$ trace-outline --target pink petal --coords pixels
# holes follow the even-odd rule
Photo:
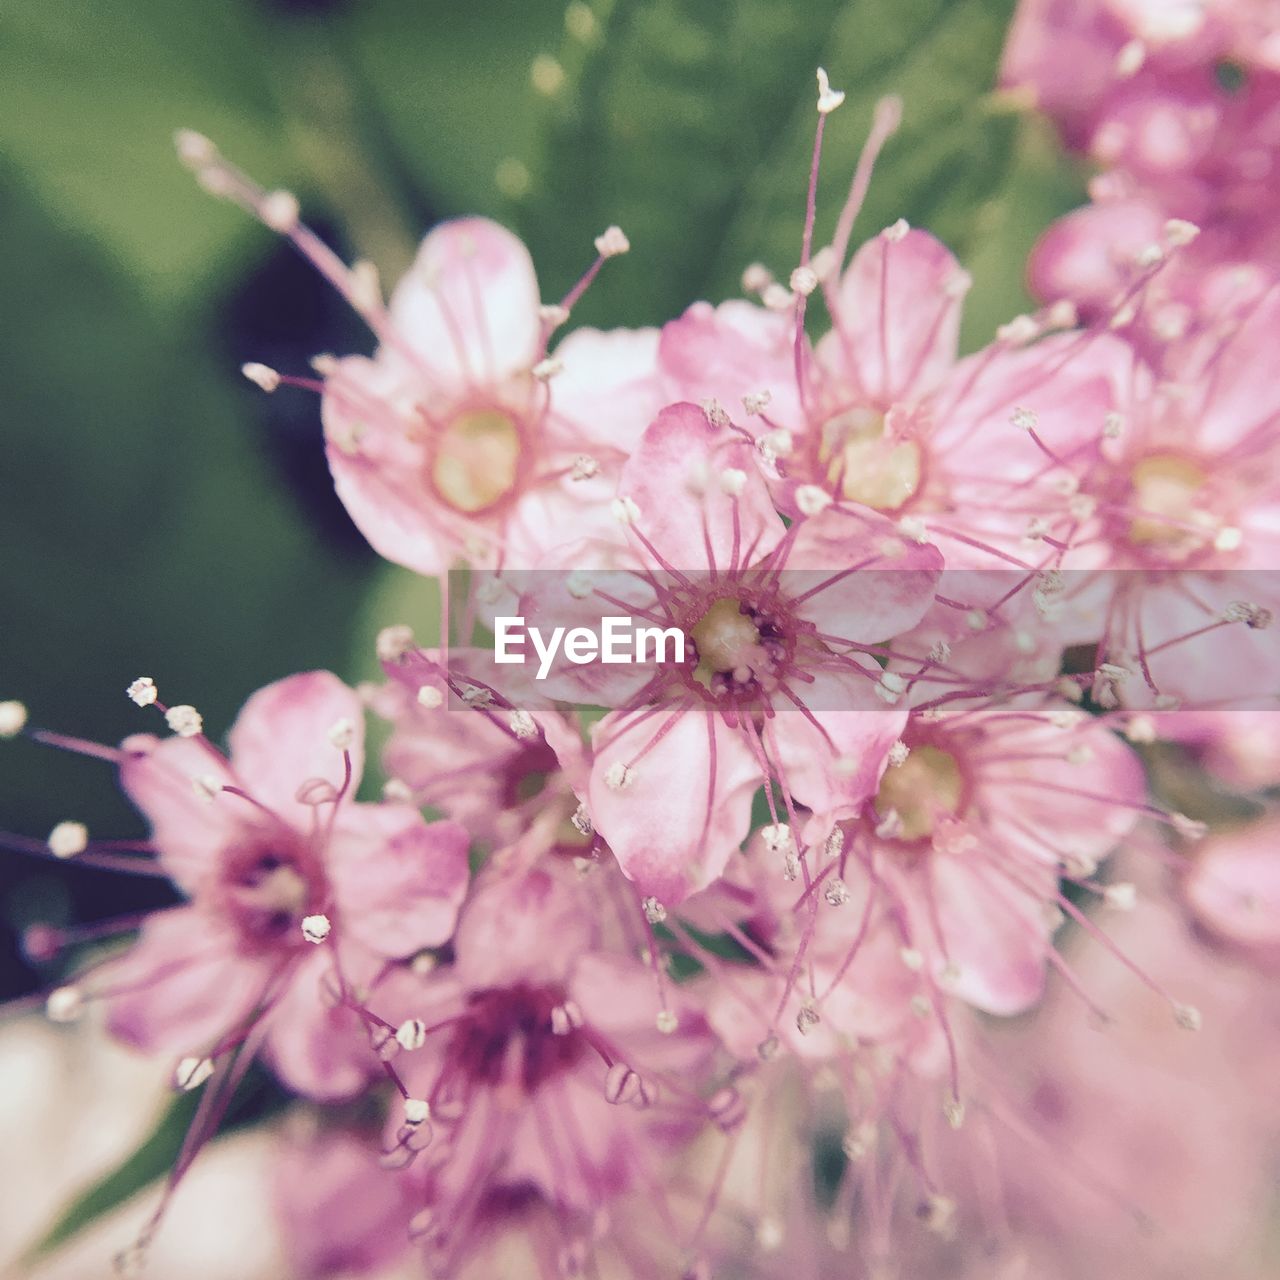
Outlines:
[[[552,428],[565,445],[577,451],[606,453],[613,450],[620,457],[632,453],[649,423],[671,398],[664,395],[657,376],[658,330],[652,329],[602,331],[588,328],[576,330],[556,346],[555,355],[565,366],[550,382]]]
[[[147,743],[149,750],[128,750],[120,764],[120,785],[152,825],[152,838],[165,871],[189,894],[197,891],[202,881],[216,870],[219,853],[235,835],[248,814],[237,812],[238,798],[219,795],[209,801],[195,792],[196,779],[208,778],[226,786],[234,780],[220,757],[197,740],[174,737],[163,740],[136,738],[130,742]]]
[[[614,713],[596,724],[593,736],[597,749],[588,790],[588,806],[596,829],[608,842],[625,874],[635,882],[640,892],[670,906],[716,879],[748,833],[752,796],[761,782],[761,771],[742,735],[724,725],[718,714],[692,706],[674,714],[665,708],[647,713]],[[622,786],[618,772],[626,768]]]
[[[398,333],[425,360],[429,373],[445,381],[445,390],[490,386],[532,366],[537,356],[540,330],[538,283],[529,253],[518,237],[496,223],[479,217],[441,223],[426,237],[408,274],[401,280],[392,297],[391,316]]]
[[[1273,821],[1254,824],[1239,831],[1212,838],[1198,848],[1194,867],[1185,884],[1187,899],[1198,918],[1223,937],[1248,947],[1280,948],[1280,823]]]
[[[427,823],[414,807],[394,804],[361,804],[350,807],[340,820],[329,843],[327,869],[340,914],[343,933],[377,953],[391,958],[406,957],[424,948],[442,945],[451,936],[468,882],[468,833],[454,821]]]
[[[793,425],[805,421],[797,393],[794,360],[795,323],[791,314],[781,314],[741,300],[733,300],[714,307],[704,301],[693,304],[678,319],[668,322],[662,329],[658,357],[669,400],[685,400],[697,403],[715,398],[733,416],[740,414],[743,397],[769,390],[771,397],[767,412],[772,421]],[[759,419],[746,419],[748,428]]]
[[[359,1093],[379,1071],[379,1062],[368,1043],[366,1028],[354,1010],[333,1003],[332,991],[336,988],[332,956],[327,949],[317,949],[302,960],[290,976],[290,982],[271,1011],[265,1055],[277,1075],[291,1089],[311,1099],[323,1101],[341,1100]]]
[[[345,773],[343,753],[330,739],[331,730],[346,721],[355,733],[349,752],[351,760],[351,792],[357,787],[363,770],[364,712],[357,694],[330,672],[317,671],[288,677],[258,691],[246,702],[228,736],[232,766],[241,784],[253,798],[293,824],[308,829],[315,808],[296,799],[302,785],[318,778],[338,790],[343,786]]]
[[[270,985],[272,966],[268,957],[243,954],[239,936],[220,918],[191,906],[155,914],[146,922],[136,944],[104,972],[104,987],[113,994],[106,997],[109,1030],[120,1039],[145,1052],[201,1056],[249,1016]]]
[[[322,405],[328,463],[339,498],[370,545],[386,559],[428,576],[444,572],[453,560],[456,541],[449,538],[442,508],[429,485],[427,453],[419,434],[411,430],[417,420],[409,410],[414,401],[413,385],[402,362],[349,356],[327,380]]]
[[[518,856],[510,865],[497,854],[481,874],[460,919],[455,941],[456,973],[471,989],[517,983],[525,974],[537,982],[563,980],[584,951],[598,945],[598,928],[592,904],[570,868],[550,862],[528,869]]]
[[[856,643],[883,642],[914,627],[933,603],[944,559],[936,547],[903,539],[887,518],[861,507],[834,506],[800,523],[787,556],[783,583],[798,599],[795,611],[825,634]]]
[[[703,409],[687,402],[666,407],[646,430],[638,449],[624,467],[619,492],[639,509],[633,523],[647,545],[637,542],[639,553],[677,570],[726,569],[732,564],[761,558],[780,540],[784,530],[756,466],[753,447],[731,429],[712,425]],[[736,496],[726,491],[725,472],[741,473],[742,481]]]
[[[928,870],[934,879],[932,889],[949,960],[958,967],[959,975],[950,989],[974,1006],[992,1014],[1009,1015],[1024,1011],[1038,1000],[1044,988],[1049,939],[1038,901],[1002,877],[961,855],[932,857]],[[931,937],[931,926],[922,918],[919,936]]]
[[[956,361],[964,275],[950,251],[927,232],[911,230],[898,242],[883,234],[861,246],[841,279],[836,300],[836,327],[818,345],[818,360],[836,376],[850,381],[865,397],[885,408],[898,401],[918,398],[934,387]]]
[[[886,763],[887,753],[900,736],[907,721],[907,709],[888,706],[876,695],[874,681],[855,674],[837,679],[824,674],[800,693],[809,711],[781,710],[771,722],[767,741],[787,789],[796,801],[831,822],[856,816],[866,801],[875,795]]]

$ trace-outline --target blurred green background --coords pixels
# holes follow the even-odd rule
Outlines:
[[[591,259],[591,238],[613,221],[628,231],[634,251],[609,266],[578,315],[600,325],[658,324],[698,297],[730,297],[745,264],[759,258],[785,277],[798,256],[819,64],[849,97],[828,128],[818,238],[830,233],[876,98],[891,91],[904,97],[904,126],[883,155],[859,231],[868,235],[901,216],[946,238],[975,276],[964,337],[971,348],[1024,305],[1022,262],[1039,229],[1081,198],[1081,183],[1035,120],[1018,116],[991,91],[1013,0],[597,0],[565,6],[562,0],[8,0],[0,12],[0,697],[22,697],[36,723],[109,741],[156,724],[122,696],[135,674],[153,675],[167,700],[194,702],[219,735],[249,691],[291,671],[324,664],[353,679],[368,669],[371,634],[413,609],[416,587],[374,561],[332,497],[321,454],[317,402],[300,392],[261,396],[236,373],[247,358],[300,372],[315,352],[367,349],[367,338],[287,248],[236,210],[205,196],[172,157],[173,129],[197,128],[266,185],[295,189],[311,222],[345,254],[371,257],[391,283],[433,221],[472,210],[507,220],[530,242],[548,301],[561,296]],[[139,831],[105,767],[16,742],[0,751],[0,828],[42,836],[61,818],[80,818],[102,837]],[[40,977],[20,956],[16,932],[28,921],[115,915],[163,892],[2,856],[0,992],[23,991]]]

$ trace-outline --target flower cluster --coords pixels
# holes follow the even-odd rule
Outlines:
[[[174,1062],[176,1088],[204,1092],[172,1191],[256,1058],[326,1119],[281,1153],[281,1218],[300,1277],[374,1274],[409,1256],[430,1276],[1028,1275],[1207,1274],[1257,1221],[1280,1115],[1217,1123],[1197,1094],[1265,1087],[1280,1011],[1263,978],[1280,956],[1274,612],[1280,544],[1280,389],[1272,370],[1280,291],[1254,278],[1247,304],[1200,287],[1182,325],[1167,320],[1197,274],[1267,249],[1273,43],[1254,39],[1249,5],[1027,4],[1007,71],[1116,169],[1101,211],[1143,207],[1143,253],[1121,270],[1095,217],[1073,225],[1106,277],[1042,263],[1043,279],[1073,277],[1080,302],[1012,319],[982,350],[961,357],[957,337],[969,277],[941,242],[899,221],[848,253],[872,162],[896,126],[897,103],[882,103],[831,244],[815,247],[815,190],[825,119],[843,100],[820,72],[816,146],[798,263],[781,279],[750,265],[741,301],[694,304],[659,330],[558,332],[605,261],[630,247],[618,227],[601,233],[593,266],[562,302],[545,303],[527,250],[511,232],[478,217],[437,226],[387,303],[369,265],[344,265],[301,222],[294,198],[255,186],[200,136],[180,135],[180,155],[202,182],[293,240],[369,323],[375,354],[316,358],[313,378],[246,365],[254,383],[317,392],[335,489],[373,548],[442,586],[440,636],[388,625],[377,640],[382,679],[353,689],[323,671],[291,676],[252,695],[220,751],[193,706],[164,704],[146,677],[128,695],[172,730],[105,748],[25,726],[25,708],[0,705],[0,728],[108,758],[152,832],[126,850],[70,822],[18,848],[170,877],[186,904],[151,915],[128,947],[99,954],[47,999],[57,1020],[100,1002],[113,1035]],[[622,612],[684,638],[684,659],[613,670],[556,660],[545,681],[498,680],[485,625],[510,612],[549,630]],[[1246,84],[1203,129],[1204,70],[1229,58]],[[367,715],[386,724],[381,799],[359,800]],[[1213,222],[1213,254],[1195,258],[1188,214]],[[45,927],[29,940],[46,960],[78,939]],[[1138,1222],[1164,1234],[1140,1266],[1129,1254]],[[1125,1033],[1097,1034],[1088,1016],[1121,1018]]]

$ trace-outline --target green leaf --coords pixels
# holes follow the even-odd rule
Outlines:
[[[530,68],[536,54],[554,51],[563,29],[564,0],[379,0],[354,5],[339,26],[344,57],[358,70],[360,82],[399,161],[439,216],[473,213],[501,216],[510,209],[497,174],[502,161],[529,155],[534,146],[540,117],[533,107]]]
[[[1013,0],[899,0],[889,10],[878,0],[814,0],[801,11],[765,0],[725,5],[716,0],[618,0],[603,38],[565,89],[521,217],[523,227],[550,282],[567,285],[581,268],[590,239],[612,220],[623,224],[633,244],[632,256],[610,265],[589,296],[582,318],[609,323],[660,323],[696,297],[736,293],[741,269],[760,258],[785,275],[798,260],[816,111],[815,67],[823,64],[849,99],[828,121],[817,244],[831,234],[877,97],[896,92],[904,98],[904,125],[881,159],[860,229],[867,235],[902,216],[941,235],[964,256],[977,240],[979,209],[998,195],[1011,155],[1014,123],[989,95]]]
[[[115,0],[10,0],[0,11],[0,149],[60,225],[88,236],[160,306],[175,307],[225,277],[229,255],[245,248],[248,221],[241,212],[204,194],[176,161],[172,140],[175,129],[186,126],[208,134],[245,165],[279,180],[286,178],[276,95],[266,58],[273,44],[255,6],[241,3],[202,5],[185,0],[141,0],[127,5]]]
[[[5,452],[0,467],[0,508],[5,534],[0,564],[0,597],[13,605],[0,622],[0,686],[29,703],[36,722],[112,742],[134,731],[163,729],[162,721],[129,705],[121,691],[139,672],[154,676],[166,701],[199,705],[212,734],[221,734],[249,692],[268,681],[315,665],[343,669],[351,621],[364,594],[366,562],[338,556],[319,542],[266,464],[255,393],[247,385],[232,387],[206,342],[179,326],[157,324],[139,295],[80,241],[53,228],[42,210],[0,172],[0,240],[21,250],[0,255],[0,349],[4,375]],[[106,766],[11,743],[4,759],[6,820],[21,830],[42,830],[73,794],[78,817],[104,833],[126,834],[128,818]]]

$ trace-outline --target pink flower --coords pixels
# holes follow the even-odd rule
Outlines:
[[[835,815],[855,812],[869,794],[903,717],[883,695],[880,669],[868,655],[876,642],[910,628],[928,607],[941,560],[933,548],[904,540],[877,513],[839,503],[787,527],[775,511],[746,439],[690,404],[677,404],[659,414],[624,470],[618,503],[632,570],[633,613],[684,633],[690,642],[684,663],[653,667],[592,733],[592,764],[584,798],[595,827],[644,894],[670,906],[715,878],[747,833],[752,795],[770,776],[779,776],[784,799]],[[597,615],[614,611],[614,572],[590,603]],[[525,608],[532,619],[556,602],[545,597]]]
[[[344,358],[326,372],[323,407],[329,460],[338,492],[357,524],[380,554],[423,574],[440,574],[458,560],[526,563],[544,546],[549,531],[605,518],[618,466],[659,403],[650,376],[658,336],[651,332],[575,332],[548,358],[547,343],[553,324],[545,320],[533,266],[521,241],[493,222],[474,218],[444,224],[428,234],[410,271],[393,294],[376,356]]]
[[[796,317],[734,301],[713,310],[701,302],[662,329],[659,364],[673,398],[714,398],[735,409],[742,400],[767,391],[767,401],[747,418],[764,454],[785,478],[786,509],[794,512],[794,487],[811,484],[841,499],[897,515],[918,509],[925,502],[931,474],[931,417],[926,404],[956,361],[961,304],[970,281],[946,248],[926,232],[892,228],[862,246],[838,280],[823,286],[833,326],[814,349],[796,329]]]
[[[1220,939],[1247,951],[1271,968],[1280,958],[1280,825],[1274,816],[1238,828],[1214,834],[1196,847],[1194,863],[1184,883],[1185,898],[1195,918]]]
[[[377,1065],[345,992],[374,978],[391,963],[448,940],[467,885],[467,835],[453,822],[426,823],[417,811],[404,804],[360,804],[351,799],[363,765],[363,710],[356,694],[327,672],[312,672],[271,684],[250,698],[229,735],[230,753],[225,759],[204,737],[130,738],[121,763],[121,784],[150,821],[160,863],[191,901],[148,920],[137,945],[104,971],[112,1031],[141,1049],[215,1059],[246,1041],[262,1042],[276,1070],[295,1090],[319,1097],[347,1096],[365,1084]]]
[[[607,866],[584,878],[564,859],[546,856],[544,838],[535,830],[520,846],[497,854],[481,874],[461,918],[450,961],[423,978],[405,1011],[421,1029],[392,1060],[407,1101],[392,1103],[385,1164],[406,1170],[421,1207],[411,1226],[439,1270],[457,1268],[466,1254],[521,1213],[532,1199],[555,1207],[565,1239],[590,1241],[592,1219],[621,1194],[639,1186],[652,1187],[661,1156],[696,1133],[711,1117],[692,1082],[709,1068],[715,1044],[695,1006],[677,992],[655,986],[653,974],[621,950]]]
[[[301,1280],[334,1280],[338,1277],[382,1274],[410,1250],[409,1223],[414,1212],[409,1187],[379,1168],[377,1147],[351,1133],[331,1131],[308,1136],[286,1137],[275,1159],[273,1190],[283,1240],[293,1273]]]
[[[1177,297],[1142,321],[1159,337],[1189,304],[1194,312],[1204,306],[1199,278],[1217,267],[1256,263],[1280,267],[1274,174],[1280,159],[1280,49],[1273,16],[1255,5],[1227,0],[1022,0],[1006,49],[1003,82],[1028,95],[1058,123],[1069,145],[1089,152],[1109,170],[1090,185],[1095,204],[1053,227],[1033,259],[1032,277],[1045,298],[1072,297],[1092,308],[1116,306],[1142,255],[1167,247],[1162,229],[1167,218],[1189,222],[1203,234],[1179,260]]]

